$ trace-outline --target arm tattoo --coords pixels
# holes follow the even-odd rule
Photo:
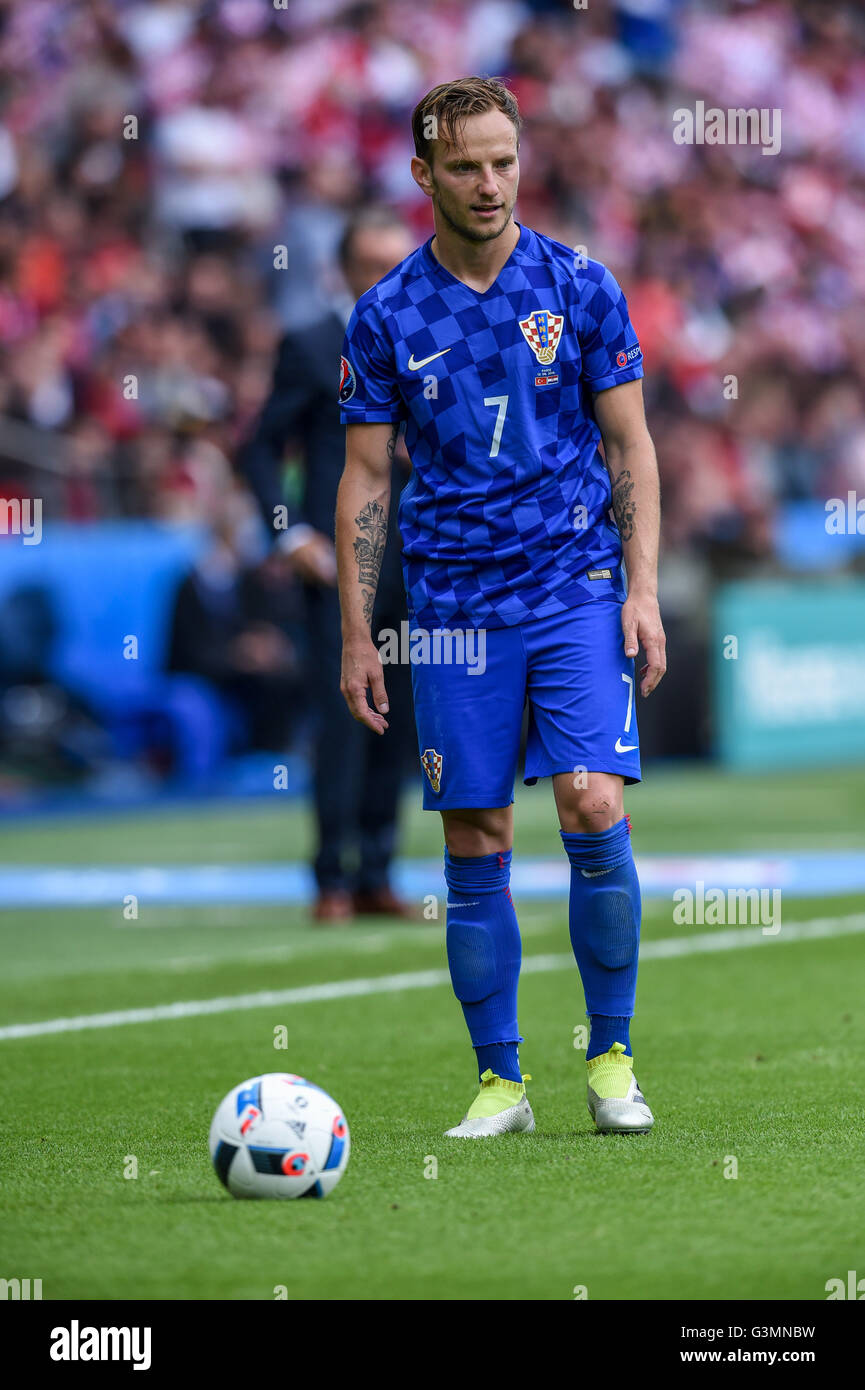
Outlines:
[[[354,541],[353,549],[359,569],[359,583],[376,587],[387,534],[387,518],[383,507],[377,501],[370,501],[354,519],[361,533]]]
[[[628,541],[633,537],[636,509],[636,502],[633,496],[634,485],[631,479],[631,470],[624,469],[615,480],[612,489],[612,506],[622,541]]]
[[[361,532],[355,540],[353,547],[359,571],[359,582],[363,589],[365,621],[371,622],[373,605],[387,537],[387,516],[381,504],[371,500],[354,519]]]
[[[359,571],[359,583],[362,587],[364,620],[371,623],[377,586],[387,538],[387,513],[380,503],[371,500],[354,519],[361,533],[354,541],[353,548]],[[388,441],[387,452],[389,461],[393,461],[399,430],[399,424],[395,424]]]

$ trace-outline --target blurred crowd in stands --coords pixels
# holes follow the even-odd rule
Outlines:
[[[0,0],[0,491],[5,498],[41,495],[46,522],[136,517],[204,522],[241,562],[261,560],[262,526],[237,462],[270,386],[277,346],[285,331],[311,331],[344,288],[337,267],[337,247],[349,216],[372,203],[395,209],[418,243],[431,234],[429,206],[410,178],[410,111],[435,83],[474,72],[502,75],[518,96],[524,118],[519,219],[609,265],[625,289],[645,354],[647,407],[662,473],[666,564],[684,602],[719,576],[774,568],[773,517],[785,502],[865,491],[865,6],[816,0],[528,0],[146,0]],[[678,144],[672,137],[678,108],[712,107],[781,110],[781,151],[770,155],[758,144]],[[294,658],[281,650],[275,667],[280,680]],[[293,487],[290,443],[285,486]]]
[[[36,468],[50,515],[83,520],[118,515],[219,521],[253,512],[234,469],[238,446],[266,395],[279,333],[315,320],[334,285],[334,252],[347,214],[374,199],[397,208],[420,241],[430,234],[429,207],[410,179],[409,113],[421,94],[440,80],[475,71],[503,74],[519,97],[525,120],[519,215],[529,224],[608,263],[625,288],[646,355],[648,405],[664,483],[666,547],[737,546],[757,559],[767,551],[771,510],[780,500],[865,490],[865,12],[861,5],[803,0],[611,0],[586,6],[527,0],[370,0],[210,0],[5,1],[0,10],[0,451],[4,492],[31,492]],[[672,138],[674,110],[701,100],[720,107],[781,108],[782,153],[768,156],[756,145],[679,145]]]

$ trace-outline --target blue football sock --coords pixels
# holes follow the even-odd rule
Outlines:
[[[560,832],[571,866],[570,908],[569,921],[571,942],[582,980],[591,1028],[586,1060],[608,1050],[614,1041],[620,1041],[631,1055],[628,1021],[634,1012],[641,913],[640,889],[632,854],[627,817],[605,832],[590,834]]]
[[[447,956],[455,995],[461,1003],[473,1046],[477,1053],[479,1077],[488,1067],[504,1079],[521,1082],[517,1046],[521,1041],[517,1021],[517,989],[521,958],[521,940],[509,886],[511,851],[474,858],[453,856],[445,849],[445,875],[448,886],[447,924]]]
[[[522,1078],[519,1067],[518,1046],[516,1042],[503,1042],[477,1046],[475,1049],[478,1067],[479,1079],[488,1068],[495,1074],[504,1079],[520,1082]]]
[[[616,1041],[624,1045],[627,1055],[632,1055],[630,1039],[630,1016],[614,1016],[594,1013],[590,1016],[590,1034],[586,1057],[586,1061],[609,1050]]]

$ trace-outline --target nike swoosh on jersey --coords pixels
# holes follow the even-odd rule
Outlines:
[[[623,745],[620,738],[616,740],[615,751],[621,754],[630,751],[634,751],[637,747],[637,745]]]
[[[587,871],[584,869],[580,871],[585,878],[591,878],[603,876],[613,871],[612,869],[606,869],[599,871]]]
[[[408,364],[409,370],[418,370],[442,355],[450,351],[452,349],[445,349],[417,362],[412,354],[409,359]]]

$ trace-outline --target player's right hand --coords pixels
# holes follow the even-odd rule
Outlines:
[[[343,646],[340,688],[353,718],[365,725],[381,736],[388,727],[388,723],[384,716],[389,709],[379,652],[369,636],[343,640]],[[368,691],[372,694],[373,709],[367,699]]]

